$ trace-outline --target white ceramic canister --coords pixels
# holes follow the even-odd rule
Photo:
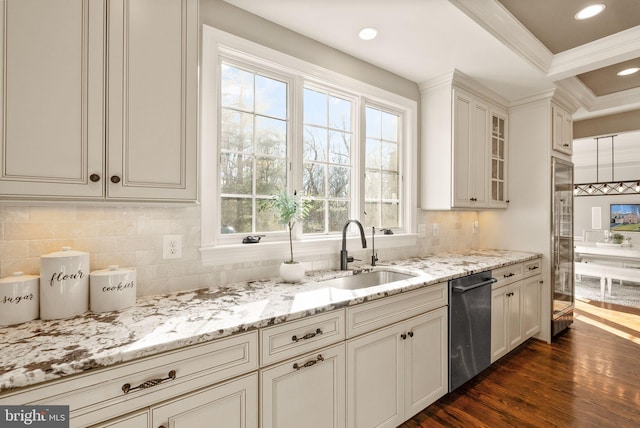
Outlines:
[[[61,251],[42,255],[40,259],[40,317],[45,320],[66,318],[76,316],[89,310],[89,253],[80,251],[74,251],[69,247],[63,247]]]
[[[4,326],[17,324],[37,319],[39,315],[39,276],[35,275],[25,275],[21,272],[14,272],[13,276],[0,279],[0,326]]]
[[[108,269],[98,270],[90,273],[90,303],[91,311],[96,312],[101,312],[114,311],[133,306],[136,300],[136,268],[128,267],[121,268],[116,265],[111,265]]]

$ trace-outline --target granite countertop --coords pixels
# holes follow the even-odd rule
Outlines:
[[[515,263],[540,258],[540,254],[500,250],[469,250],[464,252],[446,253],[381,263],[379,267],[418,274],[418,277],[396,282],[389,286],[379,286],[356,290],[340,290],[323,286],[322,280],[351,274],[351,271],[322,271],[308,273],[302,282],[295,284],[280,283],[279,278],[230,284],[221,286],[140,298],[134,307],[115,312],[99,313],[88,312],[70,319],[44,321],[38,320],[0,329],[0,341],[3,345],[0,354],[0,392],[30,385],[175,349],[224,337],[241,332],[336,309],[427,286],[454,278]]]

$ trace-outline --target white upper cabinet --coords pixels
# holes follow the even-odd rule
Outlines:
[[[196,199],[197,163],[196,159],[197,77],[197,19],[197,0],[111,0],[109,4],[108,93],[107,123],[108,171],[107,194],[108,198],[141,199]]]
[[[506,163],[508,159],[507,115],[501,107],[491,102],[485,97],[479,96],[457,86],[451,80],[421,89],[422,125],[422,134],[421,183],[422,187],[421,208],[430,210],[507,208],[507,184]]]
[[[552,146],[553,150],[569,155],[572,155],[572,145],[573,141],[572,132],[572,118],[570,114],[556,104],[552,104]]]
[[[489,110],[488,106],[462,90],[454,88],[453,93],[454,104],[453,125],[453,169],[452,174],[453,186],[452,207],[467,207],[486,206],[488,202],[487,195],[487,171],[488,161],[486,152],[489,120]]]
[[[500,111],[491,110],[491,116],[490,159],[489,198],[489,206],[499,208],[505,208],[509,202],[508,195],[508,180],[507,175],[508,169],[507,120],[507,113]]]
[[[100,181],[91,182],[91,174],[102,174],[104,159],[104,41],[105,28],[104,1],[1,0],[0,5],[0,97],[5,102],[0,104],[0,164],[2,169],[0,177],[0,195],[6,197],[36,196],[53,197],[103,197],[104,187]]]
[[[2,106],[0,197],[18,199],[92,199],[192,201],[197,199],[197,19],[197,0],[0,0],[1,91],[6,103]]]

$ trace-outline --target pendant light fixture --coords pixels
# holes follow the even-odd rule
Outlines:
[[[574,196],[598,196],[609,195],[632,194],[640,194],[640,181],[636,180],[624,181],[615,181],[614,168],[615,161],[614,154],[614,138],[618,135],[613,135],[602,137],[596,137],[596,181],[591,183],[574,184]],[[608,139],[611,138],[611,181],[607,182],[599,182],[599,143],[600,139]]]

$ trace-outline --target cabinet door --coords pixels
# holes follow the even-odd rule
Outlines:
[[[488,139],[490,134],[489,127],[489,110],[488,105],[475,101],[473,106],[473,110],[472,137],[470,149],[471,153],[471,162],[469,168],[471,172],[469,186],[471,190],[473,201],[473,206],[482,207],[486,207],[489,205],[488,186],[488,172],[489,166]]]
[[[499,113],[495,111],[491,113],[491,124],[490,151],[490,169],[489,184],[490,188],[489,205],[498,208],[506,208],[508,199],[507,161],[508,157],[507,124],[507,119],[505,114]]]
[[[452,206],[457,207],[471,207],[473,195],[470,186],[470,182],[473,175],[469,168],[471,163],[472,156],[471,149],[473,110],[473,99],[465,93],[458,90],[454,90],[453,137],[453,168],[452,175],[453,185]]]
[[[152,417],[152,427],[177,428],[209,428],[213,425],[228,428],[258,428],[258,384],[257,373],[253,374],[216,386],[202,390],[196,393],[186,395],[151,409]]]
[[[313,353],[261,370],[261,428],[298,428],[302,426],[306,428],[341,428],[345,426],[345,344],[324,348]]]
[[[480,207],[488,205],[487,186],[487,173],[488,165],[487,144],[489,120],[489,111],[488,106],[478,101],[474,97],[457,89],[454,91],[453,138],[453,185],[452,206],[457,207]]]
[[[491,362],[493,363],[506,354],[508,350],[507,329],[507,312],[508,314],[507,300],[508,286],[505,286],[492,290],[491,337]]]
[[[557,151],[570,155],[572,154],[572,120],[570,114],[554,104],[552,107],[552,148]]]
[[[197,171],[196,152],[198,25],[197,0],[113,0],[109,2],[108,137],[108,173],[107,194],[108,198],[174,200],[195,200]]]
[[[404,342],[401,337],[402,325],[394,325],[373,332],[347,342],[347,426],[351,428],[396,427],[403,422],[404,356]]]
[[[507,320],[508,340],[508,350],[511,350],[523,342],[522,311],[522,281],[519,281],[510,285],[507,295],[507,301],[508,311],[507,315],[508,321]]]
[[[410,320],[405,323],[405,329],[407,336],[405,343],[405,391],[404,395],[405,405],[405,418],[417,413],[443,396],[448,392],[448,312],[446,307],[433,311]]]
[[[53,1],[49,0],[5,0],[0,3],[0,99],[4,101],[0,105],[0,197],[19,197],[40,196],[53,197],[103,197],[102,170],[103,166],[104,44],[104,0]],[[95,182],[89,178],[96,173]]]
[[[531,337],[539,332],[541,327],[540,301],[541,293],[541,277],[538,275],[523,281],[522,288],[522,313],[524,337],[525,340]]]

